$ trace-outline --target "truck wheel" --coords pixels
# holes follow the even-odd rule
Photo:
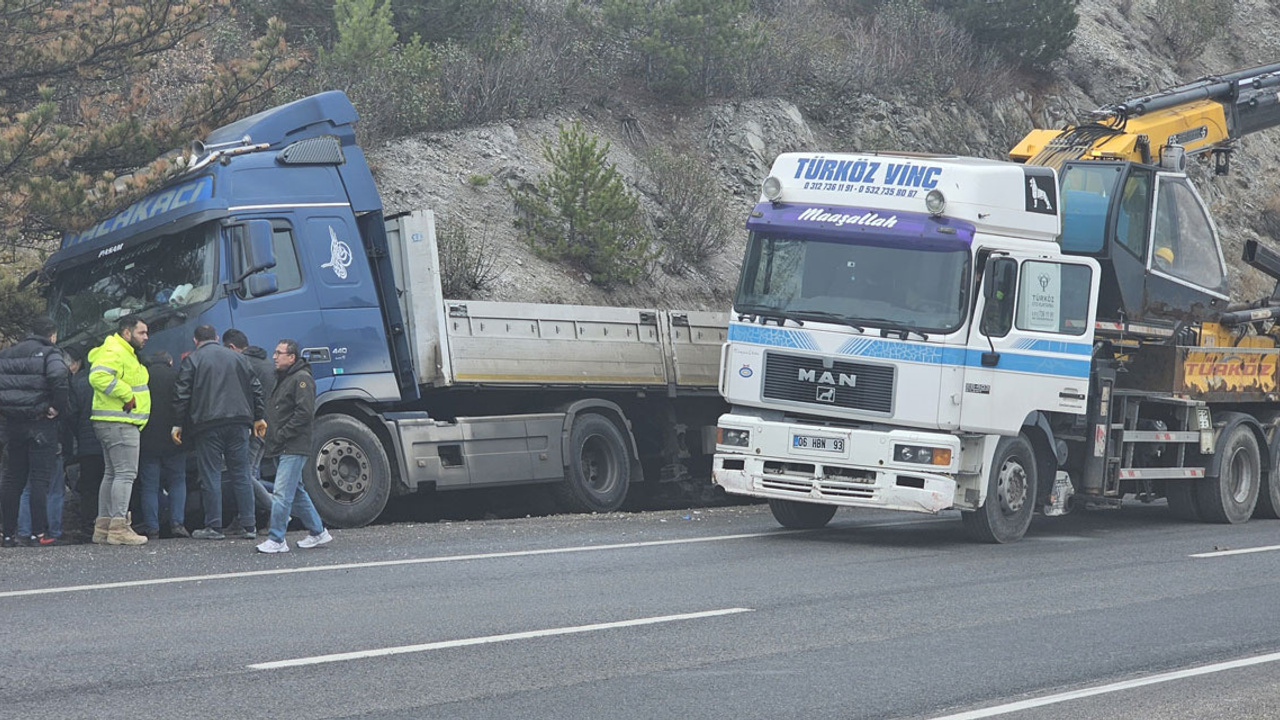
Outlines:
[[[1252,514],[1257,503],[1262,477],[1259,443],[1251,428],[1243,422],[1230,430],[1221,446],[1222,459],[1217,477],[1200,480],[1196,485],[1197,502],[1202,520],[1207,522],[1236,524],[1246,522]]]
[[[1268,476],[1263,482],[1260,490],[1257,504],[1253,514],[1254,518],[1267,519],[1280,519],[1280,477],[1276,477],[1280,473],[1277,469],[1273,468]]]
[[[837,506],[817,504],[770,498],[768,502],[773,515],[779,524],[786,528],[797,529],[814,529],[826,526],[837,511]]]
[[[315,422],[312,463],[304,472],[303,479],[309,494],[325,524],[337,527],[359,527],[369,524],[381,514],[389,498],[392,479],[389,462],[381,442],[369,427],[349,416],[334,414],[318,417]]]
[[[1201,481],[1187,480],[1173,480],[1167,482],[1165,486],[1165,494],[1171,514],[1176,518],[1188,521],[1199,522],[1201,518],[1196,498],[1197,494],[1196,485]]]
[[[1010,543],[1022,538],[1029,526],[1036,503],[1037,479],[1034,451],[1029,441],[1023,435],[999,440],[989,477],[986,499],[982,507],[975,511],[962,511],[961,516],[966,532],[975,540],[988,543]]]
[[[552,486],[553,496],[562,509],[569,512],[611,512],[621,507],[629,487],[631,460],[623,434],[614,423],[599,414],[587,413],[575,417],[570,435],[568,476],[565,480]]]

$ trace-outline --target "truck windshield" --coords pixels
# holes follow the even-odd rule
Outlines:
[[[68,269],[58,272],[51,288],[50,311],[58,326],[60,342],[68,345],[98,338],[114,330],[117,318],[130,313],[140,314],[155,332],[168,324],[182,321],[182,308],[206,301],[212,297],[216,284],[218,224],[212,221],[174,235],[168,235]]]
[[[755,313],[812,320],[826,318],[860,327],[903,328],[921,332],[946,333],[960,328],[966,316],[969,267],[968,248],[938,249],[772,235],[753,233],[750,239],[734,306],[737,313]]]

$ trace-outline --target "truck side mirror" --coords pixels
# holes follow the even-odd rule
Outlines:
[[[985,267],[982,280],[985,307],[979,330],[988,337],[1002,337],[1008,334],[1012,326],[1017,270],[1017,261],[1006,257],[997,257],[990,260]]]
[[[245,287],[248,297],[257,297],[272,294],[278,291],[278,282],[276,274],[272,272],[253,274],[245,279]]]
[[[270,221],[264,220],[251,220],[246,223],[243,238],[243,247],[246,264],[241,274],[241,279],[262,271],[276,266],[276,259],[274,251],[273,231]]]

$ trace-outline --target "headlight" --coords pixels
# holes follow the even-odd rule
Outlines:
[[[932,215],[940,215],[945,211],[946,205],[946,201],[945,197],[941,191],[934,189],[927,194],[925,200],[927,211]]]
[[[771,202],[779,202],[782,192],[782,185],[780,180],[774,176],[768,176],[763,184],[763,193],[767,200]]]
[[[894,462],[941,466],[950,466],[953,452],[948,448],[938,448],[925,446],[905,445],[894,445]]]
[[[748,430],[717,427],[717,444],[721,445],[739,447],[748,447],[750,444],[750,438],[751,432]]]

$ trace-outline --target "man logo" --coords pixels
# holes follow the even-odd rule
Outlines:
[[[819,387],[816,392],[816,402],[835,403],[836,399],[835,387]]]
[[[835,373],[825,370],[819,375],[817,370],[800,368],[798,371],[798,381],[824,385],[839,386],[856,387],[856,382],[857,376],[853,374],[841,373]]]

